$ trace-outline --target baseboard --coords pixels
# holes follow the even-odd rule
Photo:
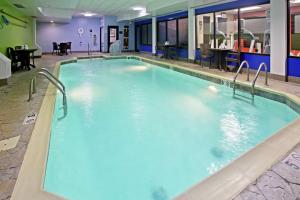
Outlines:
[[[270,78],[281,81],[285,81],[285,76],[274,74],[270,74]]]
[[[289,82],[297,83],[300,84],[300,77],[297,77],[289,76],[288,79]]]

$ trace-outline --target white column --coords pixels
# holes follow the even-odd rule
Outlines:
[[[188,56],[189,60],[194,60],[195,58],[195,9],[193,8],[189,8],[188,11]]]
[[[157,22],[157,19],[154,15],[152,18],[152,53],[153,55],[156,54],[157,37],[157,24],[156,26]]]
[[[287,2],[285,1],[271,0],[271,74],[283,76],[285,76],[286,72],[286,68],[285,67],[286,63],[287,41],[287,11],[286,6],[287,8]]]
[[[33,45],[32,43],[33,47],[34,48],[39,49],[33,54],[36,56],[42,56],[42,48],[38,45],[37,40],[37,23],[36,18],[32,18],[32,31],[33,39],[32,37]]]

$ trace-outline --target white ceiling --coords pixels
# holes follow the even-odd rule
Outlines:
[[[31,16],[36,16],[40,20],[44,20],[48,21],[52,20],[61,21],[66,21],[70,19],[73,15],[79,15],[83,12],[92,12],[97,14],[98,16],[109,15],[117,16],[121,19],[131,18],[132,19],[141,16],[141,11],[135,11],[131,8],[137,6],[146,8],[148,12],[152,12],[166,7],[170,7],[171,12],[179,7],[174,8],[174,5],[182,4],[182,9],[186,8],[189,0],[6,0],[8,3],[13,4],[17,3],[22,5],[26,8],[19,10],[25,14]],[[38,9],[38,7],[42,8],[42,14]]]
[[[64,22],[70,20],[73,16],[82,15],[79,13],[86,12],[91,12],[95,13],[99,16],[108,15],[117,16],[119,20],[129,20],[144,16],[145,15],[145,11],[134,11],[132,8],[137,6],[146,8],[146,11],[150,15],[160,15],[182,10],[186,10],[188,6],[200,6],[206,4],[219,3],[223,1],[234,1],[232,0],[4,0],[11,4],[15,4],[15,3],[23,5],[25,8],[19,10],[25,14],[29,16],[35,16],[38,20],[43,21],[49,21],[51,20]],[[40,7],[42,11],[41,13],[38,9],[38,7]]]

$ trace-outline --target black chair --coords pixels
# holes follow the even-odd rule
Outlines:
[[[12,72],[13,72],[17,71],[20,67],[22,65],[18,65],[22,62],[22,59],[17,55],[15,51],[12,47],[8,47],[7,50],[7,56],[11,61],[11,68]]]
[[[69,50],[72,55],[71,46],[72,42],[68,42],[66,43],[67,45],[67,50]]]
[[[241,61],[240,63],[240,53],[238,52],[229,52],[225,58],[226,62],[226,66],[229,71],[233,71],[237,70],[240,65]]]
[[[57,43],[55,42],[53,42],[53,47],[52,56],[55,52],[56,54],[57,56],[59,52],[59,47]]]
[[[60,43],[59,47],[60,53],[60,55],[65,55],[63,54],[68,55],[67,48],[68,50],[68,46],[67,43]]]
[[[15,50],[20,50],[24,47],[21,46],[15,46]]]
[[[212,63],[212,59],[214,55],[213,55],[209,49],[209,44],[201,44],[200,47],[201,51],[200,60],[200,65],[203,67],[202,63],[204,59],[205,60],[209,60],[209,67],[211,67]]]

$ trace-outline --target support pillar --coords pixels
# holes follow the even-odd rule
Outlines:
[[[271,0],[271,12],[270,16],[271,20],[271,33],[271,68],[270,70],[272,75],[276,77],[284,78],[287,72],[286,68],[287,50],[287,2],[285,1]]]
[[[196,51],[195,44],[195,9],[193,8],[189,8],[188,11],[188,58],[190,61],[194,61],[195,57],[195,49]]]
[[[157,22],[157,19],[154,15],[152,18],[152,54],[155,55],[156,55],[157,51],[156,53],[157,49],[157,24],[156,26]]]

